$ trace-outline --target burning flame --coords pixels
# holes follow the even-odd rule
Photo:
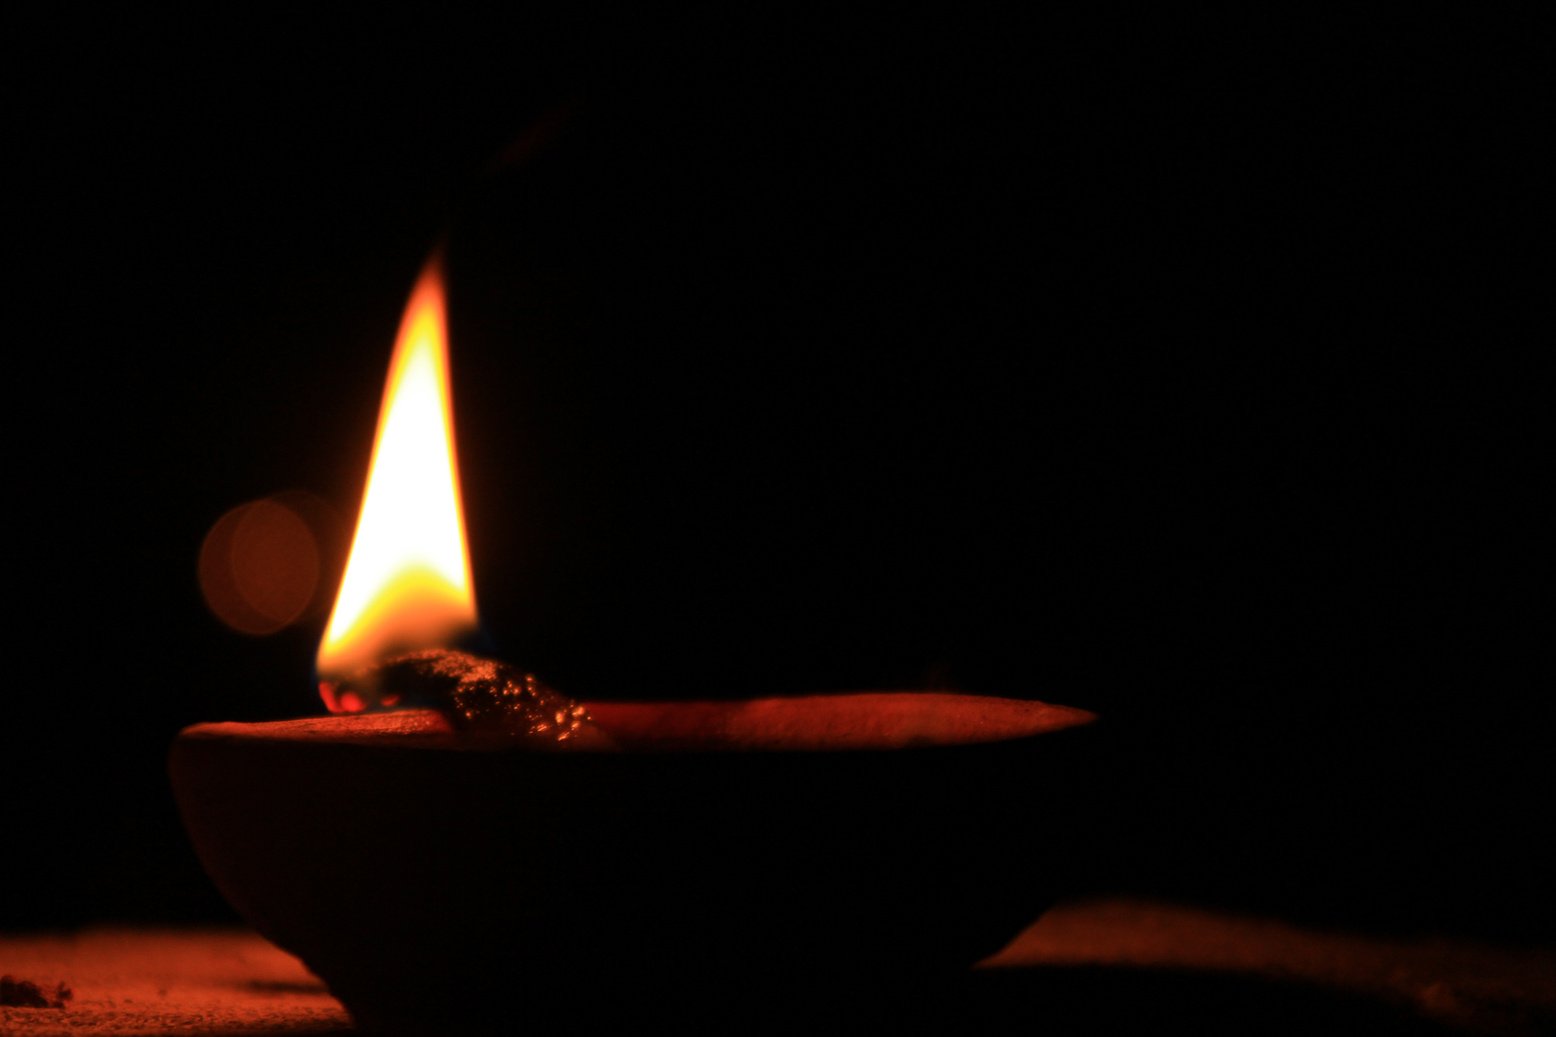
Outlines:
[[[460,498],[454,443],[443,282],[436,258],[425,267],[413,291],[401,323],[385,389],[366,488],[343,579],[316,659],[320,676],[343,676],[397,651],[444,646],[476,627],[476,610]],[[356,711],[369,705],[355,695],[334,696],[334,685],[326,680],[320,689],[331,711]]]

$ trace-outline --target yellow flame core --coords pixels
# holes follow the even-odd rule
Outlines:
[[[402,321],[388,375],[365,493],[344,576],[316,659],[321,675],[343,675],[396,651],[445,645],[476,626],[476,609],[461,507],[454,442],[443,285],[437,260],[432,261],[419,278]]]

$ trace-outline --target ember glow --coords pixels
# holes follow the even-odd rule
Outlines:
[[[403,317],[389,371],[363,503],[342,582],[316,660],[321,677],[344,675],[397,651],[446,646],[476,626],[476,610],[462,513],[454,442],[443,283],[438,262],[434,259],[421,274]],[[370,705],[351,695],[350,701],[337,701],[327,680],[320,688],[331,711],[355,711]]]

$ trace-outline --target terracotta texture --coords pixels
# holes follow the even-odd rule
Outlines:
[[[604,979],[662,996],[708,987],[804,990],[963,968],[999,949],[1058,893],[1072,824],[1083,800],[1092,715],[1065,707],[971,696],[888,693],[737,703],[596,704],[590,710],[613,747],[549,748],[449,731],[436,713],[408,712],[251,725],[205,724],[184,731],[173,745],[170,773],[189,833],[209,873],[234,906],[267,937],[300,956],[362,1022],[380,1025],[453,1010],[479,1016],[486,991],[532,992],[536,1000],[569,997]]]

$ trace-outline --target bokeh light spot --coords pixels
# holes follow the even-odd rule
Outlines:
[[[217,618],[236,631],[253,635],[273,634],[300,618],[315,598],[320,576],[320,546],[314,530],[301,514],[278,499],[268,498],[245,503],[227,512],[213,525],[202,544],[198,567],[199,581],[205,601]]]

